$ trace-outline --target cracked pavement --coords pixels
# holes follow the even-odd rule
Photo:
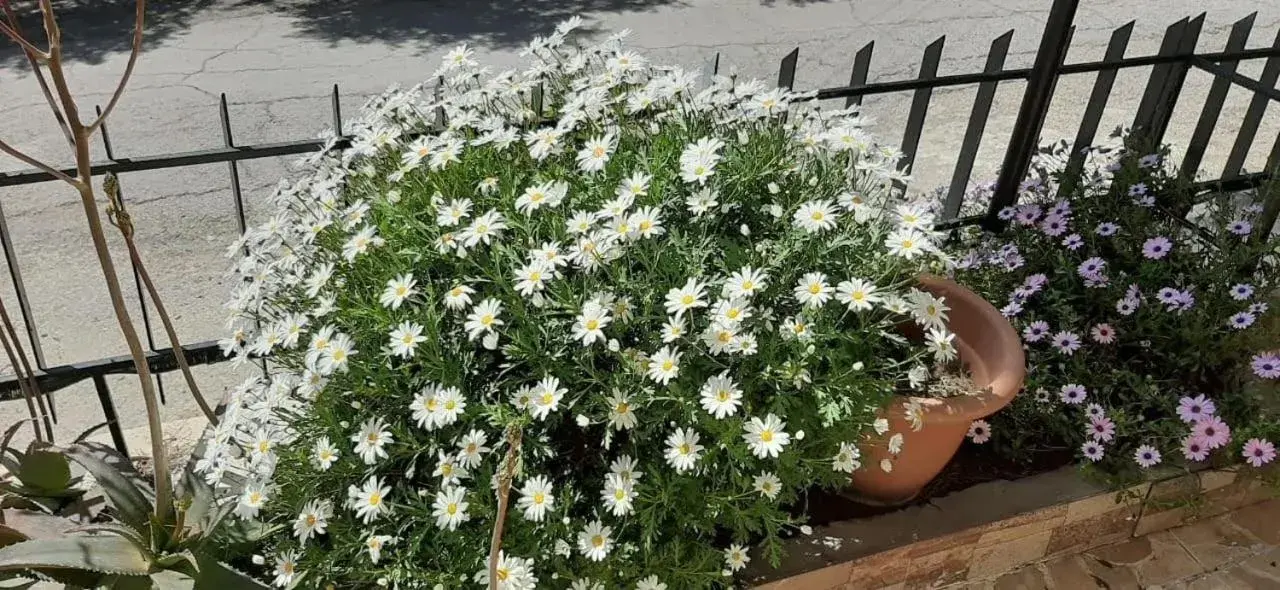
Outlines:
[[[925,44],[947,35],[940,74],[980,71],[992,39],[1015,28],[1006,68],[1030,67],[1050,4],[1049,0],[184,0],[171,0],[151,6],[145,49],[127,91],[108,124],[117,158],[221,147],[218,96],[226,92],[238,145],[310,138],[330,124],[329,93],[333,84],[341,85],[343,113],[354,113],[365,98],[393,84],[410,85],[429,75],[444,52],[460,42],[470,43],[480,60],[498,69],[517,65],[520,47],[568,16],[581,14],[593,34],[631,28],[629,43],[657,61],[703,67],[718,51],[723,69],[775,81],[778,59],[799,46],[798,90],[846,85],[855,51],[875,40],[870,80],[885,81],[915,77]],[[139,244],[185,342],[220,338],[227,284],[224,251],[237,232],[226,164],[128,174],[120,180],[137,227]],[[49,366],[94,359],[124,351],[72,190],[51,182],[23,187],[0,188],[0,196]],[[108,98],[126,61],[133,0],[57,0],[71,62],[67,71],[84,111]],[[1205,3],[1186,0],[1083,0],[1067,62],[1099,60],[1112,28],[1137,20],[1128,55],[1154,54],[1167,24],[1205,9]],[[71,160],[21,55],[10,45],[0,49],[0,137],[42,159],[67,165]],[[928,190],[949,180],[976,89],[972,86],[935,90],[914,172],[917,189]],[[1249,0],[1219,0],[1208,15],[1199,48],[1219,51],[1231,23],[1259,10],[1249,47],[1270,45],[1280,24],[1280,5]],[[992,177],[1015,117],[1024,84],[1014,81],[999,86],[974,178]],[[1094,76],[1063,78],[1042,137],[1047,140],[1073,136]],[[267,192],[290,168],[288,158],[246,162],[240,168],[250,222],[264,217]],[[103,419],[91,386],[86,383],[58,392],[59,436],[65,439]],[[1146,81],[1147,69],[1120,73],[1100,132],[1129,121]],[[902,93],[868,98],[864,104],[882,138],[900,139],[911,95]],[[1230,92],[1205,169],[1220,170],[1250,96],[1236,88]],[[1175,144],[1188,138],[1210,81],[1208,74],[1192,71],[1168,137]],[[142,425],[144,416],[133,376],[109,377],[119,415],[127,428]],[[185,418],[197,414],[177,375],[165,379],[167,418]],[[1272,107],[1256,137],[1250,167],[1260,165],[1280,129],[1280,113]],[[197,367],[204,389],[215,397],[240,379],[227,366]],[[26,414],[21,401],[0,402],[0,426]],[[123,245],[111,236],[126,289],[132,292]],[[14,316],[18,310],[10,281],[3,280],[0,291]],[[1239,72],[1257,78],[1263,65],[1257,61],[1241,65]],[[0,155],[0,171],[26,168],[19,161]],[[129,293],[138,325],[136,294]]]

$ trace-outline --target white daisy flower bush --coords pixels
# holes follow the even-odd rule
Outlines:
[[[1030,180],[1023,184],[1019,204],[999,214],[1011,225],[1002,235],[972,236],[970,251],[959,256],[957,278],[994,302],[1021,332],[1029,358],[1026,390],[1007,410],[976,426],[970,437],[1022,461],[1046,450],[1070,448],[1083,464],[1126,480],[1160,465],[1192,466],[1213,460],[1262,468],[1275,461],[1280,437],[1280,350],[1280,319],[1275,308],[1280,279],[1275,245],[1253,234],[1267,230],[1253,227],[1270,186],[1256,193],[1227,195],[1196,204],[1194,191],[1165,163],[1167,152],[1118,148],[1094,149],[1077,175],[1065,182],[1066,148],[1063,144],[1041,156]]]
[[[276,216],[231,248],[248,252],[234,270],[243,281],[231,300],[234,333],[223,344],[239,361],[270,354],[266,372],[237,389],[197,468],[208,480],[225,485],[241,517],[279,528],[260,551],[279,586],[447,588],[487,586],[491,544],[497,539],[497,588],[696,588],[729,586],[756,543],[774,564],[781,558],[780,535],[802,522],[792,507],[810,486],[846,486],[879,409],[908,380],[909,369],[952,349],[907,341],[897,327],[914,321],[946,336],[937,313],[945,304],[913,287],[919,274],[946,270],[929,214],[900,200],[897,151],[874,143],[853,111],[818,111],[787,91],[718,76],[704,88],[688,70],[652,66],[614,37],[585,49],[568,42],[573,22],[531,43],[528,69],[490,74],[462,47],[444,59],[441,93],[420,89],[388,92],[367,105],[350,148],[313,156],[305,176],[275,193]]]

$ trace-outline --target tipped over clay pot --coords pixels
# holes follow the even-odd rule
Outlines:
[[[949,311],[948,327],[955,335],[955,346],[975,385],[986,391],[978,395],[946,398],[913,398],[896,395],[883,412],[891,427],[884,436],[875,438],[862,446],[862,468],[854,472],[851,485],[854,496],[870,503],[889,505],[904,503],[916,497],[925,486],[942,471],[961,445],[972,422],[991,415],[1009,404],[1022,387],[1026,371],[1024,354],[1019,336],[1011,325],[994,306],[972,291],[950,280],[938,277],[925,276],[918,279],[920,288],[944,299]],[[906,416],[906,406],[913,399],[923,405],[923,424],[915,431]],[[898,455],[889,454],[886,439],[896,433],[904,435],[904,443]],[[885,458],[892,460],[892,471],[886,473],[880,466]]]

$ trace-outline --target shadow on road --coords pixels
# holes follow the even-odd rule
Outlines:
[[[96,64],[115,54],[127,53],[130,49],[134,18],[135,0],[51,0],[62,32],[64,57],[68,60]],[[217,0],[153,0],[148,3],[146,18],[146,42],[153,43],[188,29],[194,15],[213,6]],[[27,37],[40,48],[47,44],[38,3],[32,0],[11,2]],[[25,66],[25,57],[15,43],[0,36],[0,67]]]
[[[536,36],[550,33],[557,23],[574,16],[584,16],[589,24],[593,13],[653,10],[662,6],[681,6],[685,0],[282,0],[270,3],[274,9],[295,19],[295,35],[337,42],[345,40],[413,45],[419,43],[425,45],[455,44],[465,42],[500,49],[508,49],[526,44]],[[261,5],[261,0],[238,0],[241,5]],[[594,32],[588,25],[585,32]]]

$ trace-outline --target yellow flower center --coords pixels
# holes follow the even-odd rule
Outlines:
[[[484,234],[489,232],[489,226],[486,224],[481,224],[476,227],[476,234]]]
[[[906,239],[901,242],[902,249],[910,249],[914,248],[914,240]]]
[[[681,298],[681,303],[685,305],[692,305],[695,300],[694,296],[686,294]]]
[[[418,148],[417,153],[420,157],[425,157],[430,154],[430,149],[426,146]]]
[[[725,331],[720,331],[717,336],[717,340],[721,343],[726,344],[732,341],[733,335],[731,332]]]
[[[262,440],[264,441],[259,441],[258,445],[258,449],[260,453],[267,453],[270,449],[271,444],[270,441]]]
[[[450,400],[445,403],[445,410],[450,411],[454,410],[457,406],[457,402]]]
[[[398,286],[395,290],[395,294],[399,297],[403,297],[407,296],[408,292],[408,288],[405,286]]]
[[[594,535],[591,540],[591,544],[596,548],[601,548],[605,543],[605,538],[601,535]]]
[[[626,402],[618,402],[615,408],[615,412],[618,414],[626,414],[629,410],[629,404]]]
[[[457,514],[457,503],[449,503],[447,507],[446,512],[451,516]]]
[[[329,341],[324,338],[317,338],[313,344],[313,348],[318,351],[321,351],[327,349],[329,345]]]
[[[501,568],[501,567],[497,569],[497,579],[500,581],[507,581],[509,577],[509,570],[506,568]]]
[[[534,494],[532,498],[534,504],[540,505],[545,502],[545,494],[539,491]]]
[[[820,222],[825,218],[824,213],[820,211],[814,211],[811,216],[811,220]]]
[[[667,360],[662,363],[662,369],[665,371],[670,371],[675,367],[674,362],[670,360]]]
[[[448,477],[452,476],[454,468],[451,464],[446,463],[442,465],[440,469],[443,476]]]
[[[463,292],[461,288],[460,287],[456,287],[450,291],[450,296],[455,297],[459,297],[461,296]]]
[[[821,285],[818,283],[811,283],[808,287],[808,291],[812,294],[818,294],[821,290]]]
[[[491,325],[495,319],[493,315],[489,314],[484,314],[480,319],[480,323],[486,327]]]
[[[682,443],[679,447],[679,452],[683,455],[687,455],[691,453],[691,446],[687,443]]]
[[[373,492],[368,499],[368,506],[379,506],[382,502],[382,498],[381,494],[377,492]]]
[[[774,437],[774,433],[770,430],[765,430],[760,433],[760,437],[761,441],[767,443],[772,441]]]
[[[639,227],[640,231],[645,232],[649,231],[653,226],[653,222],[646,220],[639,222]]]
[[[530,201],[534,203],[539,203],[543,201],[545,197],[544,193],[539,192],[535,192],[530,195]]]
[[[741,311],[737,308],[730,308],[725,314],[728,319],[737,319],[741,315]]]
[[[540,401],[542,405],[551,405],[554,400],[554,396],[549,393],[545,393],[541,396]]]
[[[721,389],[717,394],[718,401],[725,402],[729,399],[729,391]]]
[[[619,501],[624,500],[626,496],[625,490],[621,489],[617,489],[614,494],[615,499]]]
[[[262,500],[262,495],[258,492],[251,492],[249,496],[249,503],[251,505],[260,503]]]
[[[377,433],[369,433],[367,436],[367,442],[370,444],[374,444],[378,443],[380,439],[380,435]]]
[[[332,359],[336,362],[340,362],[344,360],[346,356],[346,351],[339,349],[337,349],[332,352]]]
[[[429,411],[435,411],[438,406],[438,400],[433,397],[428,399],[425,403],[425,408]]]
[[[406,345],[410,345],[414,344],[414,337],[410,334],[406,333],[402,338],[402,342]]]
[[[591,319],[586,322],[586,326],[587,330],[592,331],[596,330],[599,326],[599,322],[595,319]]]
[[[465,449],[468,454],[475,454],[477,451],[477,445],[474,443],[469,443]]]
[[[593,157],[598,158],[602,158],[605,154],[606,150],[601,146],[596,146],[592,151]]]
[[[312,514],[306,515],[305,521],[307,526],[314,526],[318,521],[317,517]]]

